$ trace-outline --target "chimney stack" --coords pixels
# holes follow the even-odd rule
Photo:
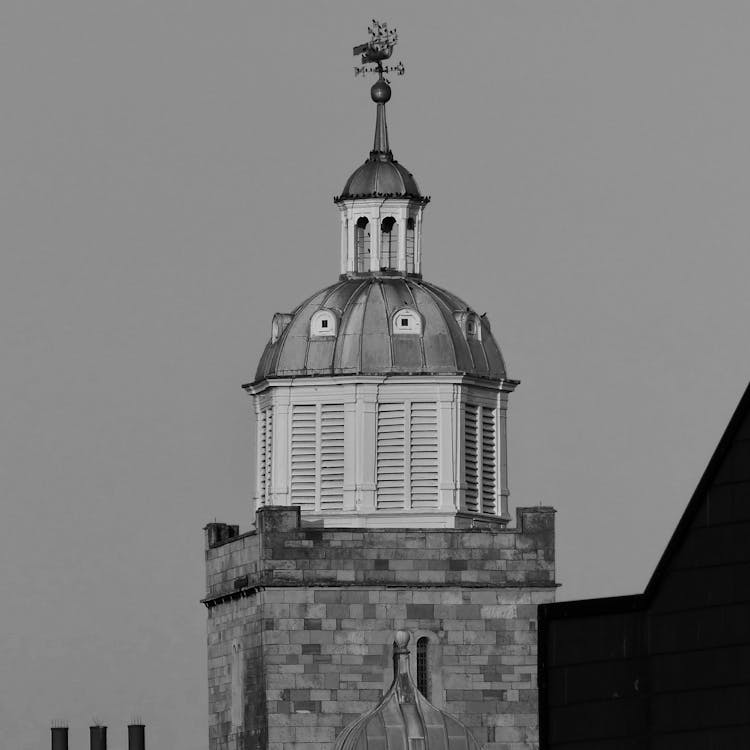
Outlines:
[[[51,750],[68,750],[68,727],[61,723],[55,723],[51,729]]]
[[[137,719],[134,719],[128,726],[128,750],[145,750],[145,725]]]
[[[90,750],[107,750],[107,727],[97,724],[90,727]]]

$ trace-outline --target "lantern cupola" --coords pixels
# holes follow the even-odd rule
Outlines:
[[[372,100],[376,105],[376,120],[373,147],[366,161],[353,172],[346,182],[341,194],[334,199],[341,212],[341,275],[348,277],[377,274],[403,275],[421,275],[421,225],[423,209],[430,199],[422,196],[414,176],[394,158],[390,148],[386,116],[386,105],[393,93],[385,72],[404,73],[404,65],[384,66],[383,61],[389,57],[396,42],[396,32],[380,24],[372,33],[372,41],[354,48],[355,54],[362,54],[362,66],[354,69],[359,73],[375,72],[379,77],[370,90]]]

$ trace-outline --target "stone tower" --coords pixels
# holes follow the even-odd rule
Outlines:
[[[554,600],[554,510],[543,507],[517,509],[515,527],[509,528],[506,440],[507,398],[519,382],[510,379],[487,319],[451,293],[422,279],[421,217],[428,202],[411,173],[394,159],[389,144],[385,110],[392,91],[383,76],[396,37],[383,25],[373,27],[370,42],[355,49],[378,78],[370,93],[376,105],[375,139],[367,160],[352,173],[335,202],[341,218],[340,273],[337,282],[314,294],[290,313],[277,313],[253,382],[244,387],[254,402],[257,430],[255,525],[241,535],[237,526],[213,523],[206,527],[210,750],[239,749],[312,750],[332,747],[336,735],[357,716],[373,708],[393,679],[393,633],[400,629],[412,632],[414,683],[434,705],[460,719],[489,750],[533,748],[536,742],[536,604]]]

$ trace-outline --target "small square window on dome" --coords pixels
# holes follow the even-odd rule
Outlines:
[[[312,317],[310,323],[310,332],[311,336],[336,336],[336,324],[337,320],[333,312],[329,310],[318,310]]]
[[[422,334],[422,321],[421,317],[416,311],[409,309],[398,311],[393,319],[393,332],[396,334]]]

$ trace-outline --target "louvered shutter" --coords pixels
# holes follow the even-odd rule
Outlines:
[[[412,402],[409,436],[410,446],[410,465],[409,469],[410,485],[411,507],[415,509],[435,509],[438,503],[438,464],[437,425],[437,405],[433,402]]]
[[[344,404],[322,404],[321,409],[320,446],[320,510],[339,510],[343,508],[344,462],[345,457],[344,426]]]
[[[482,448],[481,452],[482,464],[481,479],[482,483],[481,502],[483,513],[496,513],[496,434],[495,411],[486,407],[482,407]]]
[[[273,429],[272,415],[273,413],[271,409],[267,409],[260,412],[259,419],[258,475],[259,495],[261,503],[265,503],[270,499],[271,485],[272,449],[272,433]]]
[[[466,404],[465,413],[464,448],[465,476],[465,496],[466,510],[478,512],[479,496],[479,457],[477,452],[478,446],[478,416],[479,406],[472,404]]]
[[[263,503],[266,499],[267,474],[266,469],[267,441],[267,417],[266,412],[260,412],[258,420],[258,478],[259,498]]]
[[[387,510],[400,509],[404,508],[405,482],[405,415],[404,404],[395,403],[389,404],[378,404],[376,451],[376,500],[378,509]]]
[[[293,405],[292,410],[291,439],[291,463],[290,482],[291,500],[293,504],[300,506],[303,511],[315,511],[316,487],[317,406],[313,405]]]

